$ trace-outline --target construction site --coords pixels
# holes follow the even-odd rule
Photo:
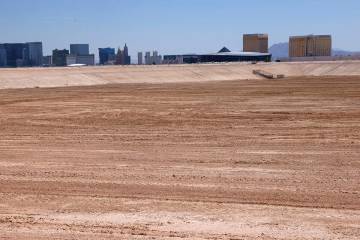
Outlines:
[[[360,61],[335,61],[330,62],[243,63],[143,66],[125,66],[0,69],[0,239],[15,240],[70,239],[145,239],[304,240],[360,239]]]

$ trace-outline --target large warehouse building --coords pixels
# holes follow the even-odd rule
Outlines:
[[[327,56],[331,56],[332,52],[332,39],[331,35],[308,35],[306,36],[294,36],[290,37],[289,42],[289,56],[290,58],[299,57],[312,57]]]
[[[243,36],[243,51],[246,52],[251,52],[268,53],[268,34],[246,34],[244,35]]]
[[[175,55],[166,55],[165,54],[163,64],[181,64],[185,63],[186,64],[200,63],[223,62],[270,62],[272,55],[268,53],[250,52],[231,51],[225,47],[216,53],[206,54],[197,54]]]

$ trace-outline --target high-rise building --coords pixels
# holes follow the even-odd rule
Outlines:
[[[268,53],[268,34],[244,34],[243,37],[243,51],[246,52],[251,52]]]
[[[89,55],[89,44],[70,44],[70,54],[73,55]]]
[[[1,65],[10,67],[33,66],[41,66],[42,64],[43,51],[41,42],[30,42],[28,43],[9,43],[1,44],[2,53],[1,55],[2,61]],[[6,61],[3,59],[6,58]]]
[[[153,51],[153,55],[152,56],[150,52],[146,52],[145,57],[145,64],[148,65],[157,65],[162,64],[162,56],[158,54],[158,52],[157,51]]]
[[[52,56],[50,55],[48,56],[43,56],[42,63],[43,66],[52,66]]]
[[[53,65],[58,66],[66,66],[67,64],[66,58],[69,54],[69,50],[65,49],[61,50],[55,49],[54,51],[53,49],[52,61]]]
[[[157,51],[153,51],[153,53],[152,64],[157,65],[161,64],[162,62],[162,56],[158,54],[158,53]]]
[[[15,67],[22,66],[23,64],[26,53],[26,44],[22,43],[6,43],[2,45],[5,49],[6,53],[6,66],[11,67]]]
[[[6,67],[7,65],[7,57],[6,50],[3,44],[0,44],[0,67]]]
[[[124,50],[122,50],[119,48],[118,47],[118,52],[117,52],[115,64],[118,65],[130,65],[131,63],[131,58],[128,53],[128,48],[126,44],[125,43]]]
[[[66,57],[66,64],[69,65],[76,64],[95,65],[95,55],[89,53],[89,44],[70,44],[70,55]]]
[[[142,65],[143,63],[143,53],[142,52],[138,52],[138,65]]]
[[[116,59],[115,64],[118,65],[124,65],[123,58],[123,52],[119,46],[116,56]]]
[[[115,49],[113,48],[99,48],[99,56],[100,64],[102,65],[109,64],[115,60]]]
[[[289,56],[290,58],[295,57],[308,57],[327,56],[331,56],[332,52],[332,39],[331,35],[308,35],[306,36],[294,36],[290,37],[289,42]]]
[[[125,44],[124,49],[124,54],[123,58],[124,56],[124,61],[125,65],[130,65],[131,63],[131,57],[129,55],[127,44]]]
[[[126,58],[128,55],[129,57],[128,50],[127,44],[125,44],[123,52],[124,52],[124,57]]]
[[[30,43],[26,43],[26,55],[25,57],[26,65],[31,66],[42,66],[43,54],[43,49],[42,42],[28,42]]]
[[[147,65],[151,65],[151,53],[150,52],[146,52],[145,55],[145,64]]]

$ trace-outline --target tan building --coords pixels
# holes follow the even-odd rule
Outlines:
[[[332,40],[331,35],[308,35],[306,36],[296,36],[290,37],[289,42],[289,57],[303,57],[324,56],[331,56],[332,52]]]
[[[244,34],[243,37],[243,51],[246,52],[251,52],[268,53],[268,34]]]

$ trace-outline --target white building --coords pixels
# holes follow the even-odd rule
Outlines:
[[[84,64],[90,66],[91,66],[95,65],[95,56],[94,54],[91,54],[87,55],[78,55],[76,59],[76,64]]]
[[[91,66],[95,65],[95,56],[94,54],[86,55],[71,55],[71,54],[66,57],[66,62],[67,66],[77,64],[82,64],[86,65]]]
[[[66,58],[66,64],[67,66],[77,64],[77,56],[75,55],[67,55]]]

